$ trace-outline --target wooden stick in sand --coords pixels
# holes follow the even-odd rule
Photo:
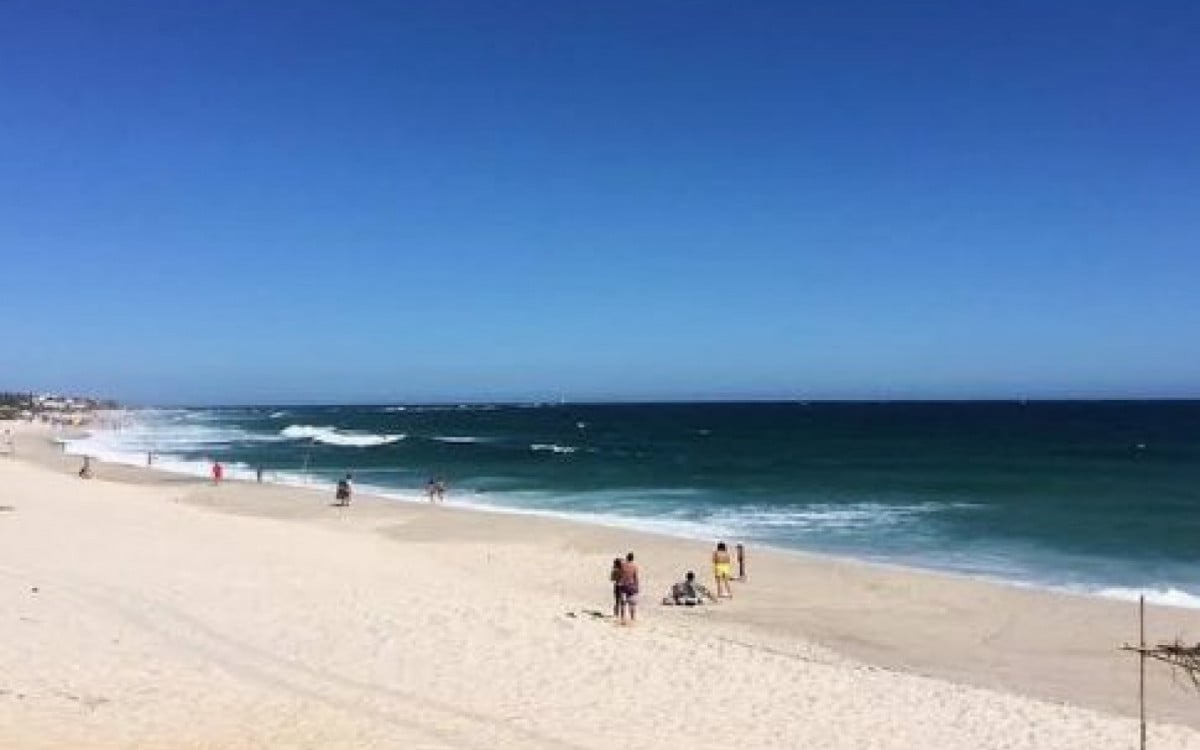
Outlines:
[[[1178,640],[1173,643],[1161,643],[1151,647],[1146,646],[1145,631],[1145,596],[1140,596],[1139,601],[1139,646],[1122,645],[1121,650],[1135,652],[1139,655],[1139,693],[1140,749],[1146,750],[1146,717],[1145,676],[1146,660],[1150,658],[1164,663],[1176,670],[1183,671],[1197,691],[1200,692],[1200,643],[1193,645],[1187,645]]]

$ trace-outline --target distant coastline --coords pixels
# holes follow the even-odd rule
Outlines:
[[[0,391],[0,420],[13,420],[63,422],[78,425],[88,423],[96,411],[122,409],[120,403],[114,399],[75,395],[44,393]]]

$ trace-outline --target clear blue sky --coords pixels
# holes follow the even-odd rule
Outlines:
[[[1193,2],[612,2],[57,2],[10,0],[0,5],[0,387],[89,390],[141,402],[353,401],[523,398],[1200,396],[1200,4]]]

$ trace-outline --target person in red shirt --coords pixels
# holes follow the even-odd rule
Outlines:
[[[212,476],[214,484],[220,484],[223,478],[223,467],[219,461],[214,461],[212,467]]]

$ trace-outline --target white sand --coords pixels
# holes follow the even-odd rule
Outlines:
[[[0,748],[731,748],[1134,748],[1137,742],[1135,662],[1114,650],[1123,635],[1134,638],[1131,608],[1117,603],[1023,591],[979,582],[785,555],[755,555],[753,580],[735,588],[736,600],[708,609],[667,609],[650,603],[682,566],[702,567],[704,548],[689,543],[553,521],[363,501],[346,511],[327,507],[331,497],[282,488],[204,484],[99,466],[97,480],[82,481],[54,467],[28,432],[19,447],[43,460],[0,459],[0,531]],[[631,545],[645,560],[644,612],[637,628],[565,613],[609,608],[606,575],[612,557]],[[1199,726],[1200,700],[1157,671],[1151,685],[1154,717]],[[1200,731],[1178,724],[1154,723],[1151,748],[1200,748]],[[1196,631],[1197,613],[1155,608],[1152,616],[1174,634]],[[900,666],[974,685],[898,670]]]

